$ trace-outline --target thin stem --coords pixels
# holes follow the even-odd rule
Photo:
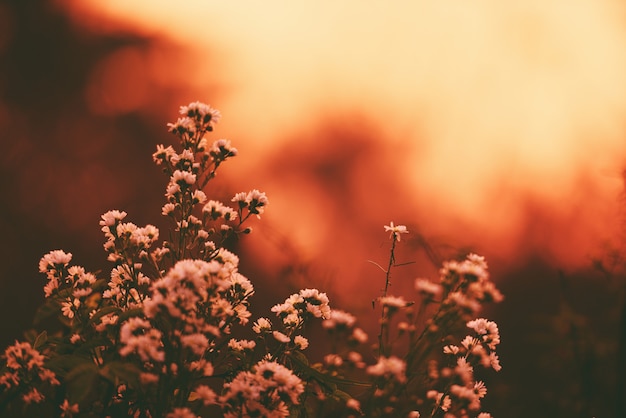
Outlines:
[[[380,324],[381,322],[380,332],[378,337],[379,343],[379,357],[387,354],[385,350],[385,342],[388,338],[388,314],[387,316],[388,310],[384,305],[382,307]],[[390,285],[391,271],[395,261],[395,248],[397,240],[395,231],[392,235],[392,245],[390,250],[390,254],[388,266],[385,272],[385,287],[383,293],[383,297],[387,296],[388,289]]]

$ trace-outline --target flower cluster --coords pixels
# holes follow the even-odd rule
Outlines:
[[[46,276],[44,291],[46,302],[37,313],[37,322],[55,317],[59,324],[49,331],[28,334],[30,340],[7,347],[0,364],[0,414],[10,416],[117,416],[172,417],[224,416],[228,417],[349,416],[393,417],[400,416],[490,417],[481,411],[481,399],[488,393],[484,382],[475,379],[475,368],[501,369],[496,350],[501,338],[496,323],[476,316],[484,303],[501,301],[502,296],[490,280],[484,258],[471,254],[464,260],[444,263],[438,283],[419,278],[414,283],[420,302],[387,293],[391,268],[395,266],[395,249],[408,228],[392,223],[384,228],[392,242],[384,293],[376,299],[381,310],[380,333],[373,346],[354,314],[331,308],[327,294],[313,288],[302,289],[272,307],[267,315],[253,318],[250,301],[255,292],[252,282],[240,272],[239,258],[228,244],[251,231],[249,221],[262,216],[269,202],[267,196],[258,190],[236,193],[228,205],[207,197],[205,190],[220,165],[239,153],[226,138],[209,143],[208,137],[222,116],[219,111],[198,101],[180,108],[180,118],[167,126],[178,139],[179,147],[159,145],[152,157],[168,177],[161,214],[172,224],[165,240],[154,225],[139,226],[129,221],[125,211],[112,210],[102,215],[100,222],[110,272],[93,274],[72,263],[72,254],[57,249],[42,257],[38,270]],[[320,343],[306,334],[315,326],[329,338]],[[312,362],[306,354],[320,355],[321,362]]]
[[[234,418],[243,416],[276,417],[290,417],[290,407],[299,404],[299,398],[304,390],[302,380],[286,367],[276,362],[262,360],[253,367],[252,371],[242,371],[230,382],[224,385],[225,393],[219,400],[224,406],[224,417]]]

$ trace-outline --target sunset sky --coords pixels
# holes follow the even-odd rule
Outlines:
[[[173,84],[181,79],[195,88],[195,96],[220,109],[224,116],[219,132],[236,142],[246,165],[234,175],[244,178],[252,172],[268,172],[263,163],[290,144],[322,133],[328,124],[341,126],[341,120],[360,120],[377,143],[383,144],[385,163],[378,174],[399,173],[401,195],[386,202],[390,215],[409,216],[414,208],[422,219],[395,219],[409,223],[419,223],[425,233],[447,235],[476,246],[476,236],[497,256],[510,257],[526,250],[537,251],[569,265],[579,263],[615,230],[625,146],[626,86],[626,27],[623,4],[617,1],[576,2],[564,1],[529,1],[523,2],[481,1],[365,3],[352,1],[323,3],[167,1],[89,1],[62,1],[76,23],[88,31],[105,32],[128,31],[168,38],[185,49],[184,59],[167,60],[128,48],[103,58],[100,72],[88,89],[87,100],[95,112],[122,113],[151,105],[144,101],[145,78]],[[287,218],[301,247],[314,254],[336,227],[293,217],[316,217],[313,202],[322,191],[312,186],[282,187],[270,178],[266,182],[274,203],[272,211],[275,223]],[[529,207],[546,215],[551,233],[528,237]],[[347,185],[365,199],[370,186],[355,175]],[[204,92],[215,85],[222,93],[215,101]]]

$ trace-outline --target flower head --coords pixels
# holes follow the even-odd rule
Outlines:
[[[406,227],[407,226],[401,225],[394,226],[394,222],[390,222],[390,225],[385,225],[384,228],[386,232],[390,232],[390,238],[400,241],[401,240],[401,236],[400,234],[408,233],[409,232]]]

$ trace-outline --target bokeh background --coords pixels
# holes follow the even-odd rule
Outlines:
[[[208,194],[223,199],[253,187],[267,192],[271,205],[251,236],[241,243],[242,271],[255,282],[260,308],[279,301],[301,286],[318,286],[329,293],[333,306],[352,311],[367,321],[372,315],[371,300],[379,296],[383,278],[371,261],[385,263],[389,242],[382,226],[392,221],[407,225],[412,234],[403,238],[397,260],[407,264],[394,270],[392,292],[409,294],[415,277],[433,277],[441,260],[474,251],[486,256],[505,301],[484,313],[499,323],[502,337],[500,356],[504,369],[489,379],[486,408],[499,417],[626,417],[626,317],[624,307],[624,186],[626,162],[626,4],[622,1],[496,1],[300,2],[244,2],[116,0],[4,0],[0,5],[0,159],[2,202],[0,206],[0,342],[3,347],[22,335],[43,299],[44,278],[36,271],[39,258],[51,249],[65,249],[90,271],[107,270],[98,216],[110,209],[126,210],[134,223],[163,226],[159,215],[166,180],[150,158],[156,144],[173,142],[164,125],[176,119],[179,106],[199,99],[221,110],[223,117],[213,137],[231,139],[241,154],[223,169]]]

